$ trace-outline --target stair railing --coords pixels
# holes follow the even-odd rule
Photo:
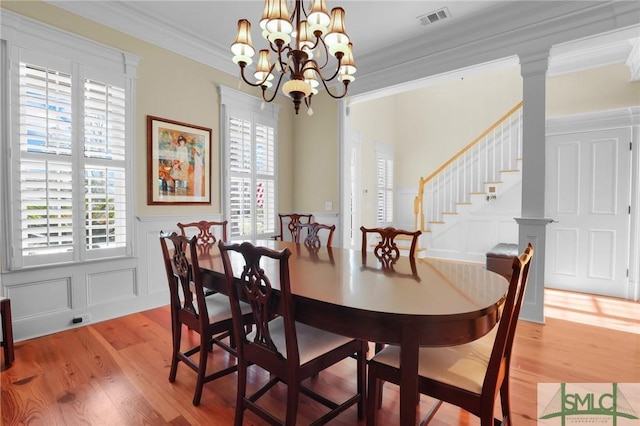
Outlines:
[[[443,223],[443,216],[457,213],[457,205],[471,204],[471,194],[486,194],[486,186],[500,182],[500,172],[518,170],[517,161],[521,159],[522,149],[522,101],[521,101],[430,175],[420,179],[417,196],[414,201],[415,227],[424,232],[430,231],[424,223]],[[425,212],[425,203],[428,207]]]

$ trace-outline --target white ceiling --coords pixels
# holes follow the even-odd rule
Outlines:
[[[409,48],[417,46],[414,53],[418,57],[424,43],[445,43],[459,33],[488,31],[486,27],[495,26],[498,33],[508,23],[524,27],[563,12],[559,5],[563,3],[587,8],[596,2],[590,0],[562,2],[544,0],[528,1],[482,0],[468,1],[458,0],[436,1],[414,0],[407,1],[357,0],[327,0],[328,9],[339,6],[346,10],[346,29],[354,45],[354,53],[359,75],[374,71],[375,66],[386,62],[398,52],[400,42]],[[246,17],[252,24],[253,45],[258,49],[266,47],[266,43],[259,34],[257,23],[262,13],[264,0],[202,0],[198,1],[142,0],[87,0],[83,1],[47,0],[51,4],[113,28],[158,45],[237,76],[238,68],[232,62],[229,48],[234,39],[238,20]],[[593,62],[593,56],[602,57],[602,52],[607,52],[607,62],[611,64],[613,51],[618,52],[616,61],[626,61],[630,51],[629,38],[640,38],[640,26],[618,34],[608,34],[553,47],[551,66],[570,68],[579,62],[582,69]],[[446,7],[451,18],[422,26],[419,17]]]
[[[112,0],[84,1],[52,0],[48,2],[60,7],[64,8],[110,26],[118,27],[127,25],[126,20],[120,26],[108,13],[103,15],[99,9],[105,7],[108,2],[113,9],[119,9],[121,14],[142,21],[156,22],[158,26],[155,30],[170,33],[174,32],[211,45],[217,49],[228,50],[234,38],[238,20],[245,18],[254,24],[253,31],[253,41],[258,42],[260,38],[256,27],[262,13],[264,0],[189,0],[185,1],[151,0],[116,1]],[[465,1],[459,0],[435,1],[327,0],[327,9],[339,6],[346,10],[346,30],[354,42],[356,54],[369,53],[379,48],[412,38],[426,35],[441,28],[470,18],[482,11],[509,3],[504,1]],[[452,18],[428,25],[421,25],[418,17],[446,7]]]

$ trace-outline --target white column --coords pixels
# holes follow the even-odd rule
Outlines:
[[[519,249],[521,253],[530,241],[534,247],[534,256],[530,268],[526,294],[523,303],[520,317],[526,320],[544,323],[544,287],[545,265],[545,246],[546,226],[551,220],[544,217],[545,207],[545,177],[546,111],[545,95],[546,89],[546,74],[548,66],[549,48],[541,51],[519,55],[523,80],[523,126],[522,199],[521,218],[515,218],[519,225]]]

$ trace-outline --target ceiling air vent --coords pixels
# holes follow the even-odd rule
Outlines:
[[[420,24],[424,26],[430,24],[450,18],[450,14],[447,8],[445,8],[416,17],[420,22]]]

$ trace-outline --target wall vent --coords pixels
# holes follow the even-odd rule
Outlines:
[[[450,13],[446,7],[436,11],[425,14],[417,17],[417,18],[423,26],[427,25],[447,19],[451,17]]]

